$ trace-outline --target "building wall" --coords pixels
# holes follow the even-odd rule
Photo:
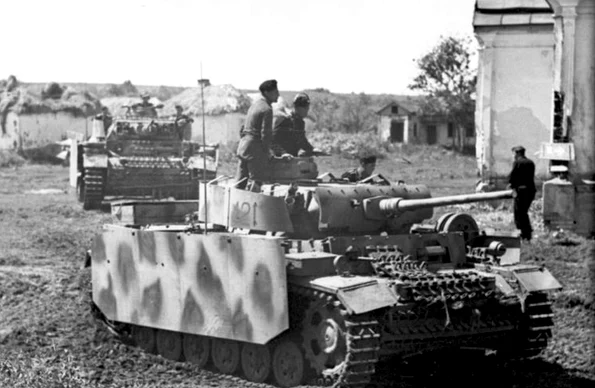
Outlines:
[[[554,38],[552,25],[538,25],[532,26],[509,26],[476,27],[475,31],[480,44],[476,115],[476,153],[478,165],[482,178],[501,184],[510,171],[512,156],[511,147],[520,144],[525,147],[527,156],[535,162],[537,178],[544,178],[548,172],[548,162],[538,158],[541,143],[550,141],[553,116]]]
[[[70,133],[77,133],[83,135],[91,132],[91,120],[84,117],[76,117],[70,114],[62,112],[30,115],[18,115],[14,112],[10,112],[7,117],[6,128],[6,134],[0,134],[0,149],[16,149],[20,148],[25,149],[39,148],[71,136]]]
[[[391,141],[391,125],[392,121],[396,121],[403,122],[403,143],[407,143],[411,142],[411,131],[410,116],[404,115],[383,115],[379,117],[378,132],[380,139],[384,141]]]

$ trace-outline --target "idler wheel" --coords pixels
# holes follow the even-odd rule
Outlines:
[[[206,365],[209,359],[210,349],[210,339],[206,337],[197,335],[185,334],[183,336],[183,349],[184,355],[186,360],[192,363],[197,365],[202,368]]]
[[[212,342],[211,357],[214,365],[219,372],[226,374],[233,374],[237,370],[240,363],[240,353],[239,344],[234,341],[223,339],[213,339]]]
[[[177,361],[181,361],[183,353],[182,342],[182,335],[181,333],[165,330],[157,330],[156,339],[156,345],[158,353],[165,358]]]
[[[316,301],[310,305],[305,315],[302,332],[304,351],[305,349],[305,358],[309,361],[312,368],[319,374],[328,374],[340,371],[345,364],[347,353],[347,349],[345,331],[345,321],[339,309],[323,301]]]
[[[288,338],[285,338],[276,344],[273,352],[272,367],[273,375],[278,386],[283,387],[283,388],[296,386],[302,383],[304,376],[304,359],[301,351],[297,344]]]
[[[138,346],[145,351],[149,353],[156,353],[156,340],[155,329],[147,327],[141,326],[135,326],[133,329],[133,337],[136,344]]]
[[[244,374],[248,380],[258,383],[264,382],[269,376],[271,372],[271,354],[267,346],[247,343],[242,345],[241,356],[241,366]]]

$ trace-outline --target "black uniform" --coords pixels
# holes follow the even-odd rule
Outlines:
[[[134,113],[134,115],[144,117],[155,118],[158,116],[155,108],[153,104],[149,102],[142,101],[142,102],[132,105],[132,109]]]
[[[305,121],[293,112],[289,116],[280,112],[274,112],[273,123],[273,131],[271,147],[276,156],[280,156],[287,153],[297,157],[300,150],[305,151],[306,155],[310,155],[313,151],[313,147],[306,138],[305,129]]]
[[[185,114],[180,114],[175,116],[175,125],[179,132],[180,138],[183,140],[191,140],[191,135],[192,125],[191,125],[194,121],[192,118]]]
[[[357,182],[369,177],[371,175],[368,175],[362,170],[358,167],[346,172],[341,175],[341,179],[345,179],[349,181],[350,182]]]
[[[112,116],[108,113],[103,112],[95,116],[96,120],[100,120],[103,121],[104,126],[104,130],[106,133],[107,135],[107,132],[113,121],[113,120]]]
[[[514,199],[514,217],[516,228],[521,230],[521,238],[531,240],[532,229],[528,213],[531,204],[535,197],[536,191],[534,180],[535,166],[533,162],[524,156],[520,156],[517,160],[514,161],[512,170],[509,176],[509,181],[510,187],[516,191],[516,196]]]
[[[272,108],[270,103],[263,97],[259,97],[251,106],[247,113],[244,124],[240,132],[240,140],[236,154],[238,155],[239,161],[236,177],[237,181],[247,178],[260,183],[267,180],[268,174],[269,151],[272,133]],[[246,182],[236,186],[242,189],[246,187]]]

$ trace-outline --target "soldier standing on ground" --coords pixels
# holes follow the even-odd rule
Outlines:
[[[238,169],[236,178],[238,183],[237,188],[245,189],[247,181],[239,182],[248,177],[252,182],[251,191],[258,191],[262,183],[266,180],[268,172],[268,162],[271,156],[270,143],[271,145],[273,113],[271,105],[279,99],[279,93],[276,80],[266,80],[259,87],[261,94],[252,104],[247,113],[244,124],[240,132],[240,141],[236,153],[239,159]]]
[[[373,155],[360,158],[360,166],[352,170],[346,172],[342,174],[341,179],[345,179],[351,182],[357,182],[367,178],[371,176],[375,169],[377,157]]]
[[[190,117],[183,113],[183,107],[180,105],[175,105],[176,112],[175,119],[175,124],[179,132],[181,140],[191,140],[191,124],[195,121]]]
[[[516,227],[521,231],[521,238],[530,241],[532,237],[532,229],[528,212],[531,204],[535,197],[536,189],[534,182],[534,178],[535,166],[533,162],[525,156],[525,149],[522,145],[511,148],[514,153],[514,160],[512,170],[509,176],[509,183],[508,187],[514,189],[514,218]]]
[[[314,149],[307,139],[305,132],[305,119],[308,115],[310,104],[310,100],[308,95],[304,93],[299,93],[294,97],[293,104],[293,109],[287,114],[282,108],[274,110],[273,119],[273,132],[271,148],[276,156],[289,159],[295,156],[309,156],[313,154]]]

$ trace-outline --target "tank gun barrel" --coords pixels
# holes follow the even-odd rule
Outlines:
[[[513,190],[503,190],[493,192],[468,194],[449,196],[420,199],[413,199],[391,198],[384,199],[379,202],[379,210],[383,213],[392,213],[409,211],[423,208],[427,208],[460,204],[503,199],[508,199],[513,197]]]

